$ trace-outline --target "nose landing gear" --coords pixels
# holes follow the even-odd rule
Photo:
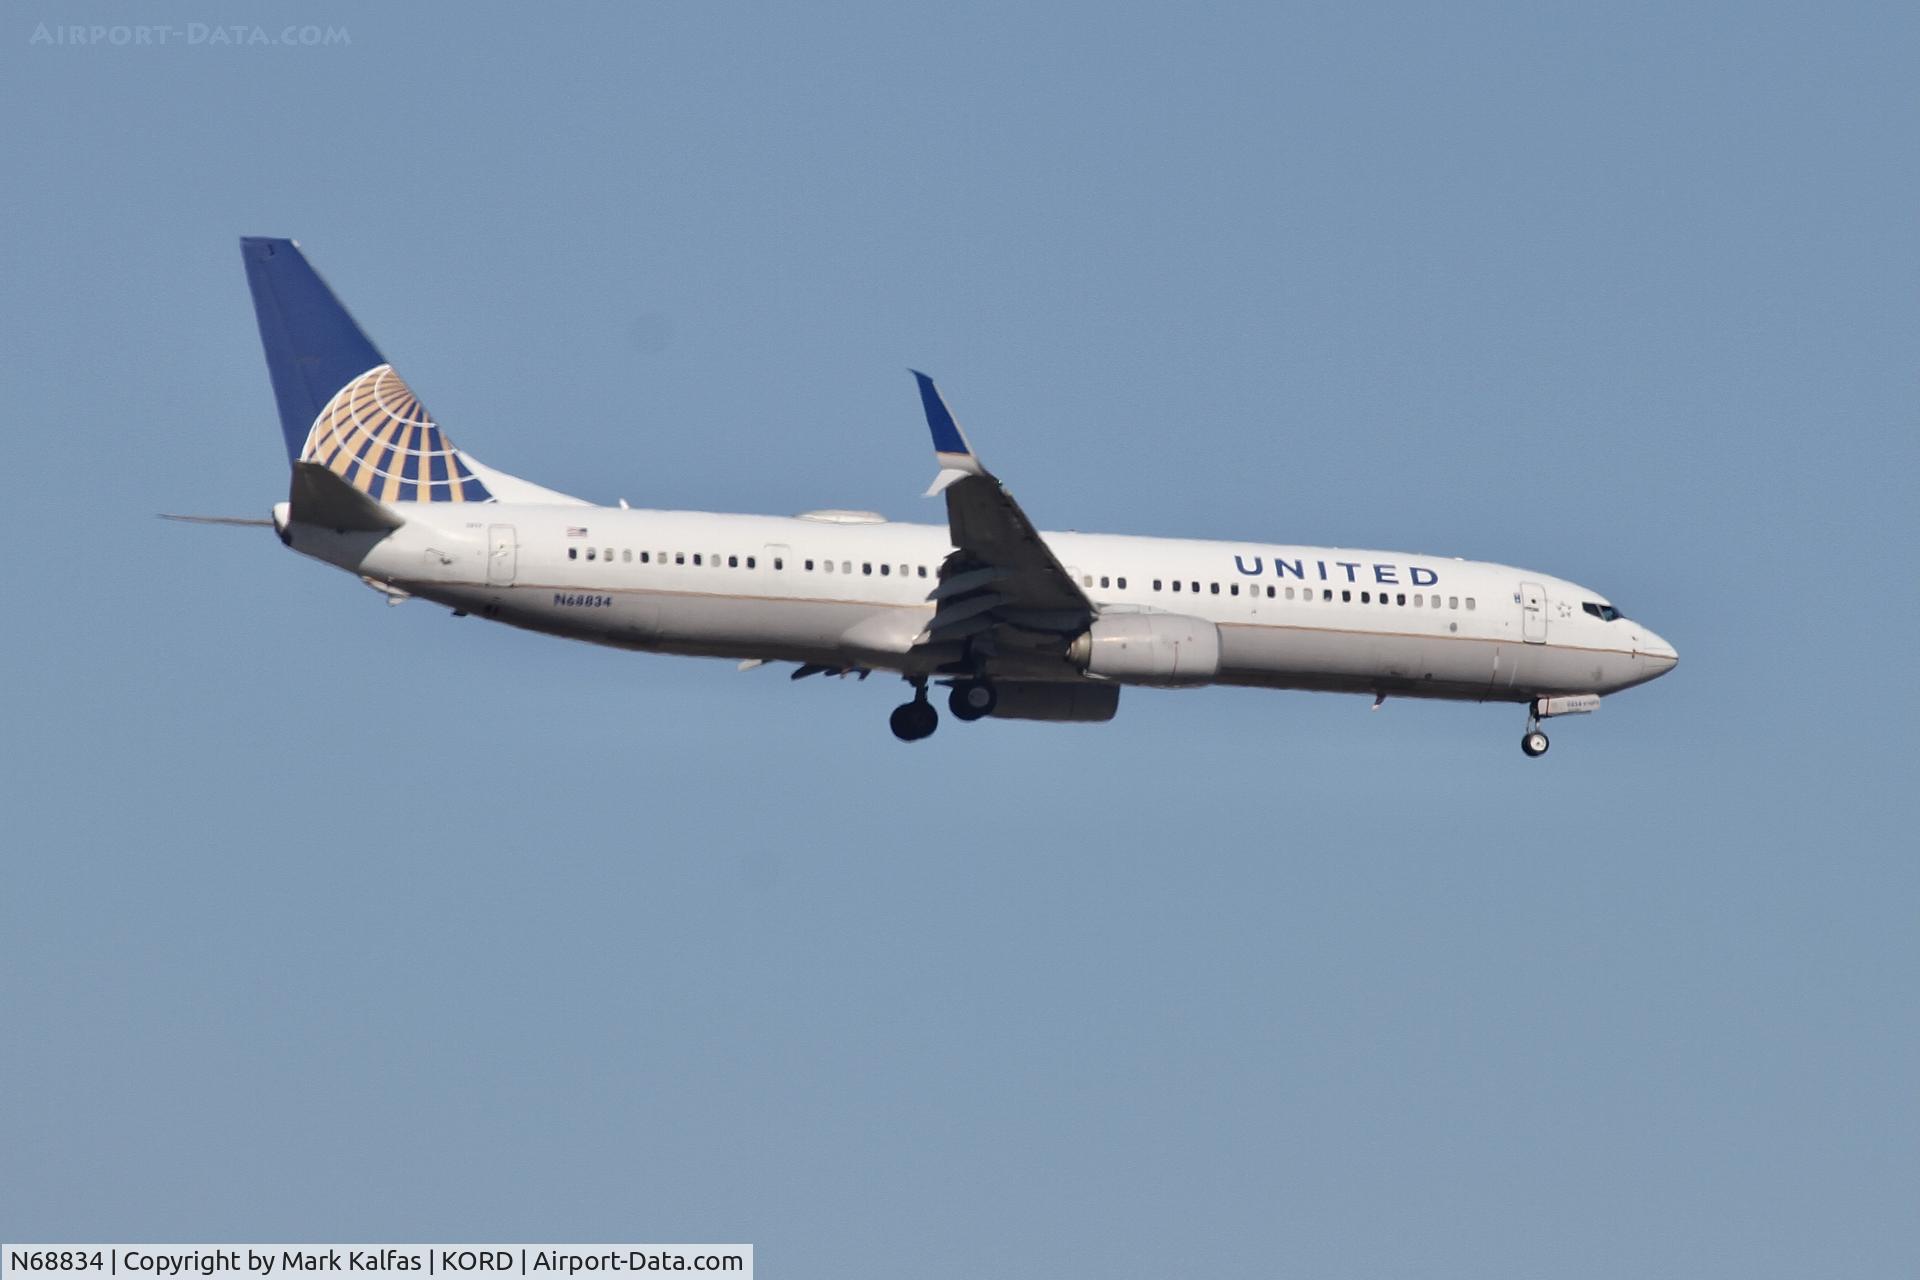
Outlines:
[[[1528,703],[1527,725],[1521,741],[1521,747],[1524,754],[1530,758],[1536,758],[1545,754],[1549,748],[1550,742],[1548,736],[1540,729],[1541,709],[1540,702],[1536,700]]]
[[[1547,753],[1550,740],[1540,727],[1540,721],[1549,717],[1565,715],[1590,714],[1599,708],[1602,699],[1596,694],[1562,694],[1534,698],[1528,705],[1527,725],[1521,744],[1523,752],[1529,757],[1537,757]]]

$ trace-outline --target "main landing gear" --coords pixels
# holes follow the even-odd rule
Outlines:
[[[997,705],[999,699],[993,685],[983,680],[971,679],[956,681],[952,686],[948,704],[950,712],[959,720],[965,722],[975,721],[991,714]]]
[[[938,714],[927,698],[926,681],[924,677],[913,680],[915,691],[914,699],[897,707],[890,716],[890,727],[895,736],[903,742],[919,741],[932,735],[938,727]]]
[[[939,715],[929,701],[926,677],[908,677],[915,691],[913,700],[896,708],[890,716],[890,727],[895,736],[905,742],[919,741],[930,736],[938,727]],[[976,678],[957,678],[952,681],[948,704],[949,711],[960,722],[973,722],[992,714],[998,704],[998,693],[989,681]]]

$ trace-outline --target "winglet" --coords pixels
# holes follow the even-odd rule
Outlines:
[[[965,476],[987,474],[931,379],[917,370],[910,370],[916,380],[941,471],[928,491],[928,497],[938,493]]]

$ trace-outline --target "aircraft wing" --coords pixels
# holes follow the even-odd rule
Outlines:
[[[1073,636],[1084,630],[1098,611],[1043,541],[1024,511],[1001,483],[980,463],[930,378],[914,370],[941,469],[927,495],[944,494],[954,552],[941,568],[941,581],[930,597],[938,608],[919,641],[923,643],[963,640],[1001,626],[1044,635]]]

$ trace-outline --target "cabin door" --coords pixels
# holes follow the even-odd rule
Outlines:
[[[1522,582],[1519,590],[1522,613],[1523,638],[1526,642],[1538,644],[1546,642],[1548,623],[1546,611],[1544,590],[1538,583]]]
[[[515,530],[512,525],[492,525],[489,529],[489,549],[487,570],[488,584],[496,586],[507,586],[513,583],[516,571],[517,553]]]

